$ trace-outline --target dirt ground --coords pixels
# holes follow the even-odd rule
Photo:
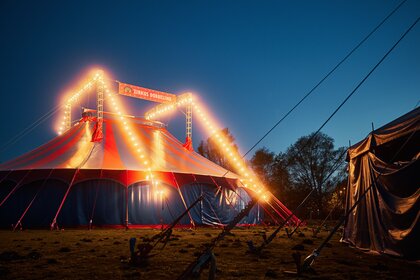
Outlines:
[[[0,230],[0,279],[118,279],[122,278],[137,279],[174,279],[197,257],[193,255],[200,251],[201,246],[219,234],[222,229],[212,228],[199,228],[195,230],[183,229],[175,229],[172,238],[162,251],[159,246],[153,251],[156,255],[152,257],[147,267],[134,267],[127,264],[129,256],[129,238],[136,237],[139,243],[141,237],[150,237],[160,231],[155,229],[95,229],[90,231],[81,229],[55,231],[43,230],[28,230],[16,232]],[[316,237],[312,237],[312,229],[302,228],[301,232],[289,239],[283,229],[259,257],[248,253],[246,241],[251,240],[256,244],[260,244],[262,240],[261,236],[265,231],[268,235],[275,229],[265,227],[235,228],[230,235],[220,242],[214,251],[217,263],[217,279],[299,279],[293,276],[286,275],[283,271],[296,269],[292,254],[298,251],[304,259],[328,234],[325,230]],[[313,264],[314,273],[304,274],[300,279],[420,279],[420,263],[360,251],[339,242],[340,237],[337,233]],[[208,271],[204,269],[201,279],[207,279]]]

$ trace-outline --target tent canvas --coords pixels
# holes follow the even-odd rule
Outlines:
[[[420,108],[417,108],[386,125],[374,131],[365,139],[351,147],[348,151],[349,173],[346,201],[346,211],[359,199],[363,192],[373,184],[373,186],[346,221],[343,236],[343,241],[362,249],[366,249],[397,256],[419,259],[418,240],[420,230],[419,226],[420,206],[420,160]]]
[[[188,150],[160,123],[138,118],[131,118],[130,122],[143,144],[145,151],[153,160],[153,173],[165,193],[157,192],[149,179],[145,165],[139,159],[115,116],[106,113],[103,122],[103,140],[91,142],[97,122],[95,114],[86,111],[82,118],[65,133],[32,151],[17,158],[0,165],[0,227],[9,227],[19,222],[27,227],[47,227],[54,221],[61,226],[82,226],[90,224],[104,226],[150,226],[170,223],[202,194],[205,199],[181,220],[180,224],[219,225],[228,223],[251,199],[252,191],[242,186],[239,177],[196,153]],[[262,222],[264,205],[257,205],[241,223],[246,224],[256,224]],[[272,205],[280,216],[288,216],[291,212],[282,204],[276,200]]]

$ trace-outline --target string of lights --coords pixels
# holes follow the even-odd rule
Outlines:
[[[267,201],[268,196],[265,192],[266,189],[262,183],[248,166],[237,150],[233,148],[229,140],[221,131],[221,130],[215,123],[208,114],[198,102],[194,101],[191,94],[184,94],[184,97],[177,98],[177,102],[166,104],[161,104],[146,112],[145,117],[148,120],[155,119],[175,110],[176,108],[187,105],[192,105],[195,113],[199,118],[200,122],[209,133],[212,138],[213,136],[219,148],[228,156],[226,157],[230,164],[241,177],[241,181],[244,187],[252,190],[260,194],[263,199]]]

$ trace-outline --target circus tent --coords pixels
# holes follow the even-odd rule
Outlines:
[[[220,225],[228,223],[251,199],[253,192],[242,185],[237,175],[221,167],[198,154],[185,148],[182,143],[171,134],[162,123],[141,118],[128,117],[130,124],[144,145],[145,154],[151,155],[153,172],[147,168],[135,153],[126,134],[118,123],[116,116],[110,113],[104,113],[102,128],[103,134],[98,141],[95,135],[98,125],[95,111],[85,110],[81,119],[69,129],[49,142],[28,153],[0,165],[0,226],[4,228],[11,227],[15,228],[97,226],[127,227],[160,225],[170,223],[201,195],[205,198],[181,220],[180,225]],[[241,223],[246,224],[256,224],[262,221],[265,213],[274,213],[266,210],[269,206],[259,203]],[[275,206],[271,205],[277,215],[275,219],[288,216],[291,212],[273,196]]]

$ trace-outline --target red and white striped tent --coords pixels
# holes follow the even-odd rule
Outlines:
[[[0,165],[0,227],[82,226],[87,225],[110,226],[136,226],[168,224],[182,212],[202,194],[205,198],[200,204],[192,209],[180,222],[185,225],[196,224],[218,225],[227,223],[241,210],[245,207],[253,193],[242,186],[237,175],[212,162],[193,151],[187,150],[180,141],[169,132],[162,123],[149,121],[142,118],[128,118],[147,155],[152,159],[153,175],[159,187],[152,184],[146,167],[136,154],[121,126],[113,115],[105,113],[103,124],[103,138],[99,141],[92,141],[97,125],[95,114],[86,110],[82,118],[72,127],[63,134],[30,152]],[[270,201],[258,204],[242,222],[244,224],[256,224],[262,222],[264,211],[277,221],[288,216],[291,212],[272,195]]]

